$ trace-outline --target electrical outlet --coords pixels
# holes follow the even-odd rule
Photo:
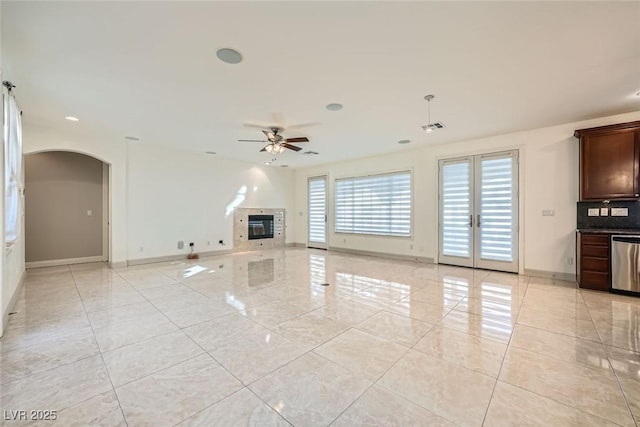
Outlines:
[[[552,209],[543,209],[542,212],[542,216],[555,216],[555,211]]]
[[[184,241],[178,241],[177,244],[178,249],[183,249],[184,247]]]
[[[410,244],[410,249],[413,250],[413,244]]]
[[[568,265],[573,265],[574,263],[574,258],[572,257],[568,257],[566,262],[567,262]]]
[[[143,246],[140,246],[139,249],[140,252],[143,252],[144,248]]]
[[[211,242],[209,241],[207,241],[207,246],[210,246]]]

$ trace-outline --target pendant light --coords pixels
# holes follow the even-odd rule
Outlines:
[[[434,127],[431,122],[430,113],[430,104],[431,100],[436,96],[433,95],[427,95],[423,98],[428,102],[428,120],[429,120],[427,125],[422,126],[422,129],[428,133],[432,133],[433,131],[433,127]]]

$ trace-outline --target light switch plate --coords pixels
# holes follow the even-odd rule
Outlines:
[[[554,216],[555,214],[554,210],[552,209],[543,209],[542,212],[542,216]]]
[[[611,216],[620,217],[627,217],[628,215],[628,208],[611,208]]]
[[[598,208],[589,208],[588,211],[588,216],[591,217],[595,217],[600,216],[600,209]]]
[[[609,216],[609,208],[603,207],[604,208],[600,208],[600,216]]]

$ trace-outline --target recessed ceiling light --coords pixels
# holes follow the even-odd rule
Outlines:
[[[331,103],[326,106],[326,108],[327,110],[332,111],[340,111],[342,108],[343,110],[343,105],[338,103]]]
[[[140,141],[140,138],[132,136],[125,136],[124,138],[131,141]]]
[[[237,51],[233,49],[229,48],[221,48],[216,53],[217,57],[222,61],[229,64],[237,64],[242,62],[243,58],[241,54]]]
[[[65,116],[65,120],[66,119],[70,121],[77,122],[80,120],[76,117],[72,116]]]
[[[411,142],[411,141],[406,139],[404,140],[400,140],[396,143],[401,144],[407,144]]]
[[[207,151],[206,154],[215,155],[218,153],[211,151]]]
[[[265,165],[269,165],[272,163],[268,162],[264,162]]]

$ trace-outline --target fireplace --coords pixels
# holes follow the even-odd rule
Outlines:
[[[274,236],[274,215],[248,215],[248,239],[251,240],[273,238]]]

